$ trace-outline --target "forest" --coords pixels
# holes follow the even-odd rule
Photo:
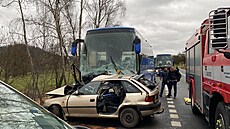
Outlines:
[[[1,6],[7,9],[11,7],[17,9],[16,17],[12,20],[11,20],[8,26],[1,27],[0,36],[0,79],[18,89],[33,99],[38,99],[41,101],[46,91],[52,89],[57,88],[66,84],[73,83],[73,81],[70,68],[73,58],[69,56],[68,52],[72,43],[77,39],[81,39],[84,34],[85,30],[95,28],[121,25],[121,19],[125,16],[126,8],[125,0],[9,0],[0,0]],[[77,59],[76,64],[79,64]]]

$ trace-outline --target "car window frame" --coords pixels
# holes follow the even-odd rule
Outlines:
[[[130,94],[135,93],[142,93],[142,92],[139,88],[129,81],[127,80],[121,80],[121,83],[124,88],[127,94],[128,93],[132,93]],[[139,92],[128,92],[128,91],[125,85],[124,86],[124,82],[129,83],[131,86],[132,84],[132,88],[133,87]]]
[[[144,91],[144,92],[149,93],[151,92],[149,88],[148,88],[144,85],[135,79],[130,79],[130,81],[134,84],[138,86],[138,88],[140,88],[142,92]],[[143,91],[142,91],[142,90],[143,90]]]
[[[98,91],[101,85],[101,81],[92,81],[94,82],[90,82],[85,85],[79,89],[78,88],[78,93],[81,95],[97,95],[98,93]],[[92,83],[98,83],[97,89],[95,90],[94,88],[95,93],[89,94],[84,94],[82,91],[81,93],[81,89],[86,87],[87,86],[91,84]],[[94,86],[95,88],[95,85]]]

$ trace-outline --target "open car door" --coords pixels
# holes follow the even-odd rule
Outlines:
[[[68,98],[67,103],[67,110],[70,116],[94,116],[98,115],[97,112],[96,107],[96,103],[98,95],[97,94],[98,88],[100,84],[100,82],[91,82],[85,85],[75,92]]]

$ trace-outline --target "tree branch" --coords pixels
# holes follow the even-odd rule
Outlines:
[[[7,7],[14,3],[14,2],[18,2],[16,0],[12,0],[12,1],[5,5],[2,5],[2,7]]]

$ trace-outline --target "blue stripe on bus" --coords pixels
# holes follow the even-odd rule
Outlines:
[[[117,26],[113,27],[109,27],[99,28],[88,30],[89,31],[99,30],[103,30],[116,29],[129,29],[134,30],[134,28],[128,27]]]

